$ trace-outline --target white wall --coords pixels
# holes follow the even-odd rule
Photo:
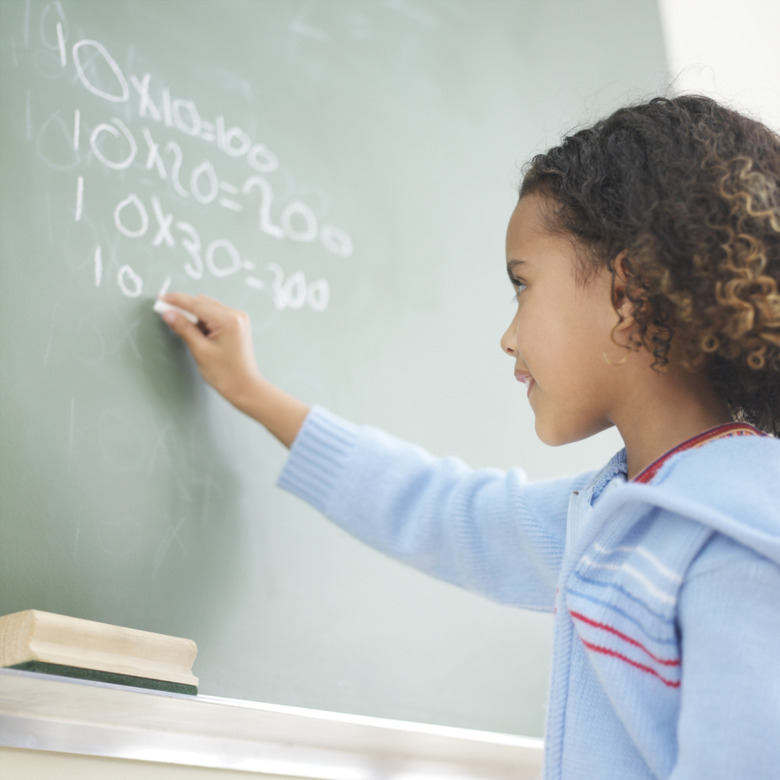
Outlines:
[[[780,3],[776,0],[659,0],[673,93],[703,93],[762,121],[780,132]]]

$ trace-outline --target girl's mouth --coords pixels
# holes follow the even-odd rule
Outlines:
[[[515,377],[517,381],[522,383],[527,386],[527,394],[529,394],[532,388],[535,383],[533,378],[529,372],[517,370],[515,372]]]

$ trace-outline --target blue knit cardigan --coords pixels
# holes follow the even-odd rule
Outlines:
[[[780,440],[768,437],[722,438],[670,457],[650,484],[616,484],[612,479],[625,468],[625,453],[619,453],[598,473],[528,484],[522,471],[471,470],[457,459],[434,459],[420,449],[368,427],[356,427],[315,406],[295,442],[278,482],[366,543],[421,570],[508,605],[555,612],[552,671],[545,742],[545,778],[584,780],[667,778],[674,780],[755,780],[780,778]]]

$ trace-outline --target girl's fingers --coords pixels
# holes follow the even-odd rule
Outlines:
[[[163,320],[169,328],[181,338],[194,356],[198,355],[204,343],[207,343],[208,330],[201,320],[196,323],[191,322],[188,318],[179,312],[172,310],[164,312],[161,316]],[[186,310],[182,305],[182,309]]]
[[[209,324],[219,320],[224,315],[232,310],[220,302],[204,295],[193,296],[185,293],[173,292],[162,296],[161,300],[176,306],[195,315],[198,319],[202,323],[210,330]]]

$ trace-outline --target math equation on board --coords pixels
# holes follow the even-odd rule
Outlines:
[[[153,251],[165,251],[174,260],[160,287],[122,257],[109,264],[119,291],[128,298],[162,294],[170,287],[173,275],[181,271],[192,281],[238,277],[250,289],[268,297],[277,310],[309,308],[320,313],[328,308],[330,292],[327,278],[307,279],[303,271],[284,268],[277,262],[259,262],[228,236],[204,237],[190,214],[191,205],[235,215],[251,214],[255,231],[276,241],[318,246],[333,258],[349,258],[354,254],[351,234],[337,226],[323,223],[313,208],[301,199],[284,200],[276,197],[269,175],[284,171],[275,152],[222,114],[204,115],[193,98],[174,95],[159,76],[150,72],[135,72],[119,64],[122,58],[96,38],[72,34],[62,2],[34,6],[40,14],[28,14],[24,36],[28,43],[39,32],[42,47],[56,60],[56,67],[88,99],[105,107],[105,117],[88,123],[80,107],[57,111],[40,124],[38,139],[56,131],[70,145],[75,165],[53,167],[73,169],[73,218],[77,223],[88,218],[92,194],[83,167],[96,166],[127,189],[109,205],[112,231]],[[108,268],[105,246],[97,242],[90,256],[91,282],[97,288],[104,284]],[[32,90],[27,91],[27,136],[32,137]],[[94,196],[105,210],[105,194],[96,187]],[[223,176],[219,165],[229,160],[232,173]],[[170,194],[178,205],[167,206],[160,194]]]

